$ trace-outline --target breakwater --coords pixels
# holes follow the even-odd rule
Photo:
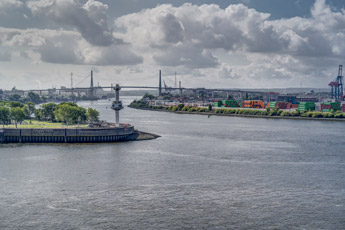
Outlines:
[[[89,143],[110,142],[114,142],[134,140],[139,136],[139,132],[135,131],[133,126],[125,126],[123,127],[116,127],[94,128],[57,128],[53,129],[45,128],[34,128],[30,129],[20,128],[0,128],[0,143]]]

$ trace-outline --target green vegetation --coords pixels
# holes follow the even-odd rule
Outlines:
[[[15,121],[15,125],[17,129],[17,123],[23,121],[27,115],[26,114],[24,109],[19,107],[12,107],[10,111],[10,118]]]
[[[184,104],[180,104],[175,106],[162,106],[164,105],[156,106],[152,106],[147,103],[145,99],[142,99],[138,101],[133,101],[130,105],[130,107],[137,108],[144,108],[158,110],[166,110],[175,112],[179,111],[190,112],[199,112],[204,113],[202,112],[221,114],[232,114],[247,115],[258,116],[295,117],[299,117],[322,118],[345,118],[345,113],[338,111],[322,112],[312,111],[308,110],[303,112],[298,110],[294,111],[286,111],[276,108],[268,108],[265,110],[250,109],[234,108],[224,108],[212,109],[212,105],[209,105],[206,109],[205,107],[201,107],[185,106]]]
[[[33,126],[31,125],[33,121],[37,124],[37,122],[42,122],[37,126],[42,127],[43,123],[45,127],[49,122],[52,127],[61,127],[61,124],[71,125],[78,124],[76,125],[84,124],[88,121],[90,123],[99,121],[99,112],[96,110],[91,108],[85,109],[72,102],[65,102],[58,104],[53,103],[41,104],[39,108],[36,108],[34,103],[30,102],[25,103],[8,101],[4,102],[2,101],[0,104],[0,121],[3,127],[13,127],[11,126],[18,127],[18,123],[22,123],[25,119],[30,122],[30,125],[26,123],[24,126],[28,128]],[[10,124],[12,120],[15,124]]]
[[[45,121],[29,120],[25,120],[20,124],[18,124],[17,128],[66,128],[66,124],[62,122],[51,122]],[[67,127],[72,128],[84,128],[88,126],[88,124],[73,124],[75,125],[70,125]],[[13,124],[8,124],[10,125],[6,125],[6,128],[15,128],[15,125]]]

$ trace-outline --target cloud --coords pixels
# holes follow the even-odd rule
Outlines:
[[[24,4],[21,1],[17,0],[1,0],[0,3],[0,14],[5,13],[6,13],[6,10],[10,8],[16,8],[21,6]]]
[[[78,32],[61,30],[50,30],[28,29],[27,30],[2,28],[0,26],[0,42],[4,46],[12,48],[13,50],[17,49],[22,53],[27,50],[26,54],[31,53],[31,55],[25,55],[38,58],[31,52],[33,52],[39,55],[38,60],[49,63],[63,64],[90,65],[132,65],[142,63],[142,58],[133,53],[128,45],[123,44],[106,47],[98,46],[94,46],[85,41]]]
[[[227,52],[269,53],[287,55],[317,57],[329,57],[334,56],[345,57],[345,43],[341,42],[345,36],[345,11],[334,13],[324,0],[317,0],[311,10],[312,18],[305,18],[295,17],[290,19],[270,20],[270,15],[249,8],[242,4],[232,5],[223,10],[218,5],[204,5],[198,6],[187,3],[179,7],[174,7],[170,5],[162,5],[118,18],[115,22],[118,27],[124,29],[125,33],[118,33],[120,37],[138,47],[149,46],[153,49],[154,58],[158,64],[177,66],[182,64],[190,67],[201,68],[205,63],[205,58],[199,58],[206,51],[211,57],[216,49],[221,49]],[[215,66],[212,60],[209,65],[204,67]],[[189,62],[182,62],[186,56]],[[156,52],[164,54],[157,55]],[[192,51],[196,55],[190,54]]]
[[[0,61],[3,62],[7,62],[11,61],[11,54],[7,52],[0,52]]]
[[[55,23],[59,25],[72,27],[80,32],[84,39],[88,41],[90,44],[100,46],[109,46],[113,44],[119,44],[123,42],[119,39],[115,38],[112,34],[112,30],[107,26],[107,17],[106,13],[108,6],[98,1],[92,0],[88,0],[84,5],[75,0],[32,0],[27,2],[27,6],[35,16],[47,18]]]

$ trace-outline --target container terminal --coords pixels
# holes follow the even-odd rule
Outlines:
[[[210,105],[214,108],[232,108],[255,109],[280,109],[282,110],[293,111],[297,110],[301,112],[309,111],[332,112],[337,112],[338,111],[345,112],[345,95],[343,85],[343,80],[342,65],[340,65],[338,71],[338,76],[328,84],[330,90],[319,92],[312,90],[310,92],[302,93],[295,93],[283,94],[276,92],[255,91],[215,89],[205,89],[201,88],[189,90],[180,90],[179,94],[175,89],[167,87],[164,81],[164,85],[163,92],[160,91],[158,97],[150,98],[146,98],[145,101],[149,106],[176,106],[182,103],[186,106],[201,107],[207,107]]]
[[[158,86],[135,86],[121,85],[122,93],[130,89],[138,91],[149,91],[154,97],[145,99],[146,103],[151,106],[175,106],[181,103],[188,106],[201,107],[206,107],[210,105],[221,108],[227,107],[234,108],[257,109],[276,108],[284,110],[298,110],[302,112],[307,110],[324,112],[337,111],[345,112],[345,97],[343,83],[343,66],[339,65],[337,77],[329,82],[326,89],[310,89],[309,91],[296,88],[294,90],[284,89],[269,90],[265,89],[242,89],[220,88],[190,88],[182,87],[182,82],[177,80],[175,74],[175,87],[168,86],[162,76],[162,71],[159,70]],[[63,86],[59,89],[55,87],[49,89],[29,90],[19,90],[14,87],[12,90],[0,90],[0,100],[9,100],[11,97],[28,99],[28,95],[34,94],[41,98],[49,101],[60,100],[77,100],[81,98],[88,100],[104,99],[109,97],[113,97],[115,89],[114,85],[106,86],[94,85],[94,81],[93,70],[85,79],[91,78],[89,87],[79,87],[73,84],[72,74],[71,77],[71,87],[69,88]],[[119,105],[114,104],[113,108],[117,114],[120,109]]]

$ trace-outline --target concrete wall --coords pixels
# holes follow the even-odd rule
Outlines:
[[[136,132],[134,132],[134,127],[129,127],[127,128],[102,128],[62,129],[8,129],[6,128],[0,129],[0,142],[5,143],[31,142],[36,143],[55,143],[72,142],[81,143],[104,142],[125,141]]]

